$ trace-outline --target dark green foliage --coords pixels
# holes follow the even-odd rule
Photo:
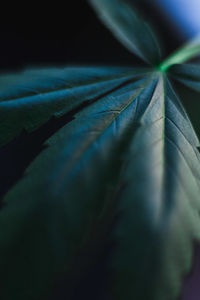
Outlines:
[[[130,80],[135,72],[128,68],[99,68],[101,67],[87,68],[70,67],[65,69],[51,69],[26,71],[22,74],[18,75],[7,76],[0,78],[0,83],[2,88],[0,91],[0,144],[4,144],[20,133],[23,128],[30,132],[36,129],[44,123],[53,115],[58,117],[80,106],[85,101],[89,102],[114,89],[124,82]],[[144,71],[138,70],[139,74]]]
[[[200,222],[199,218],[200,204],[200,156],[197,149],[199,142],[189,119],[170,81],[175,78],[187,86],[199,91],[199,67],[195,65],[174,65],[188,59],[199,52],[196,42],[192,42],[161,63],[159,49],[150,28],[135,15],[134,11],[122,1],[90,0],[94,7],[103,16],[103,20],[119,39],[133,52],[155,66],[139,69],[132,67],[72,67],[61,69],[31,70],[21,74],[7,75],[0,78],[1,85],[0,96],[0,143],[2,147],[15,138],[25,129],[29,134],[39,128],[53,117],[59,118],[70,113],[71,120],[45,141],[44,148],[27,168],[23,176],[5,195],[0,213],[0,295],[3,300],[42,300],[49,299],[57,279],[66,275],[66,288],[76,288],[79,281],[99,258],[108,242],[114,243],[111,258],[108,263],[110,274],[108,288],[112,299],[117,300],[176,300],[180,296],[184,276],[191,270],[193,253],[193,242],[200,239]],[[71,293],[66,294],[66,299],[74,299]]]

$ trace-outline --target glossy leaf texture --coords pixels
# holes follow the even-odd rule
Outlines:
[[[145,61],[151,64],[159,64],[161,57],[160,49],[156,38],[152,30],[137,14],[133,6],[130,2],[122,0],[89,0],[89,1],[96,11],[98,15],[102,21],[111,31],[116,37],[127,49],[141,58]]]
[[[135,74],[147,72],[143,69],[134,71],[130,68],[122,67],[69,67],[60,69],[39,69],[25,71],[20,74],[0,76],[0,146],[17,137],[24,128],[27,132],[31,132],[49,120],[53,116],[57,118],[65,114],[78,109],[82,106],[87,104],[118,87],[120,85],[134,78]]]
[[[77,282],[96,261],[104,248],[105,240],[113,241],[115,245],[109,265],[112,276],[109,283],[112,299],[120,300],[125,299],[176,300],[180,294],[184,275],[191,269],[194,239],[200,239],[199,232],[200,224],[199,215],[200,203],[199,199],[200,159],[198,149],[199,143],[191,124],[180,102],[165,75],[157,71],[139,72],[134,70],[126,75],[122,71],[123,77],[118,73],[118,81],[113,84],[113,80],[92,80],[92,90],[85,73],[86,84],[82,81],[81,89],[85,88],[84,93],[76,94],[76,103],[92,99],[89,103],[75,112],[73,120],[64,126],[45,143],[46,147],[27,169],[23,177],[5,196],[3,201],[4,205],[0,212],[0,294],[4,300],[48,299],[56,278],[63,274],[68,274],[66,285],[76,287]],[[72,110],[71,92],[65,98],[65,106]],[[43,111],[49,105],[48,98],[43,104]],[[74,78],[82,77],[77,69],[74,74]],[[71,83],[69,79],[67,86],[75,85],[73,78]],[[66,298],[73,299],[70,293]],[[117,222],[113,223],[118,215]]]

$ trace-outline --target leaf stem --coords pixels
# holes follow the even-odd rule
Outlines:
[[[169,68],[175,64],[180,64],[185,62],[199,55],[200,55],[200,36],[197,36],[197,37],[176,51],[162,62],[162,63],[157,66],[158,69],[162,72],[166,72]]]

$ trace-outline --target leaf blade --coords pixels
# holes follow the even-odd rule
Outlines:
[[[92,5],[102,21],[110,30],[116,37],[127,49],[141,58],[145,61],[151,64],[155,64],[159,63],[161,57],[160,50],[158,43],[152,31],[148,25],[139,18],[137,16],[135,12],[133,7],[126,2],[119,0],[112,0],[108,1],[104,0],[90,0],[91,5]]]
[[[199,143],[187,115],[164,74],[156,72],[132,80],[81,110],[76,116],[74,120],[62,128],[47,141],[47,147],[29,167],[24,177],[6,196],[4,201],[5,205],[0,213],[0,245],[0,254],[2,292],[5,300],[10,300],[17,297],[21,300],[31,297],[36,300],[39,294],[45,299],[56,273],[71,272],[77,257],[81,257],[84,266],[84,259],[80,254],[91,238],[91,244],[96,243],[95,253],[101,249],[113,218],[120,213],[120,217],[112,233],[111,239],[116,241],[117,246],[113,251],[112,266],[114,273],[112,290],[115,300],[134,297],[141,299],[166,300],[168,296],[175,300],[180,292],[183,275],[190,270],[194,238],[199,240],[199,221],[198,212],[200,208],[199,197],[200,163],[199,153],[196,148]]]
[[[108,188],[105,184],[107,180],[111,183],[116,180],[109,161],[113,154],[113,144],[120,137],[113,134],[116,130],[123,132],[126,128],[126,124],[133,117],[131,107],[137,94],[141,92],[143,84],[145,84],[147,78],[131,83],[118,90],[114,91],[99,101],[95,102],[79,113],[73,121],[64,127],[48,141],[49,147],[43,152],[38,157],[29,167],[24,178],[5,197],[4,206],[0,213],[0,221],[2,230],[0,230],[0,251],[1,269],[2,291],[4,298],[10,300],[14,297],[21,299],[26,299],[30,296],[36,300],[39,294],[45,299],[49,285],[57,273],[68,272],[73,268],[74,260],[79,250],[84,244],[85,236],[90,235],[91,228],[100,226],[102,232],[110,221],[103,212],[107,206],[106,202],[102,204],[102,197],[107,198]],[[115,119],[119,117],[120,110],[125,115],[127,120],[123,119],[122,126],[116,128]],[[125,114],[126,107],[129,107],[129,115]],[[104,151],[98,151],[104,146]],[[9,255],[12,247],[12,257]],[[30,237],[27,232],[33,233]],[[109,134],[113,135],[111,140]],[[95,173],[98,167],[98,174]],[[110,212],[109,217],[114,213]],[[10,290],[8,286],[13,286]],[[95,146],[98,142],[99,147]],[[104,221],[102,226],[102,217]]]
[[[20,134],[24,128],[27,132],[32,132],[46,122],[53,116],[58,117],[75,109],[94,100],[107,92],[111,91],[132,78],[139,75],[140,71],[136,69],[135,74],[132,68],[97,67],[97,68],[73,67],[64,69],[42,70],[26,71],[21,74],[2,76],[0,79],[1,86],[0,97],[0,145],[5,144]],[[142,73],[148,71],[143,69]]]
[[[161,81],[159,81],[149,106],[146,107],[146,112],[139,116],[138,120],[141,124],[136,133],[127,157],[128,163],[121,180],[127,183],[126,188],[121,195],[118,210],[122,217],[113,232],[113,238],[117,244],[112,263],[114,278],[113,294],[115,299],[131,298],[159,300],[176,299],[180,296],[183,276],[192,268],[193,241],[200,238],[199,232],[200,222],[198,214],[200,207],[199,195],[200,181],[200,156],[197,149],[199,142],[184,111],[179,109],[180,104],[171,87],[167,81],[166,85],[166,92],[161,92]]]

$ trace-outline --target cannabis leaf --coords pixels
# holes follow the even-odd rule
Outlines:
[[[29,133],[40,129],[49,119],[70,116],[65,124],[45,142],[43,150],[27,168],[23,177],[5,194],[0,215],[0,293],[3,300],[49,299],[57,279],[66,276],[66,299],[74,299],[74,292],[80,282],[100,257],[109,243],[114,242],[111,258],[108,264],[110,272],[109,291],[111,299],[118,300],[126,299],[175,300],[181,295],[184,276],[192,269],[193,242],[200,239],[200,198],[200,155],[197,149],[199,142],[191,123],[171,83],[174,78],[199,92],[199,66],[190,64],[180,64],[199,54],[200,45],[197,38],[161,62],[159,48],[151,29],[136,14],[132,7],[119,0],[91,0],[90,2],[106,24],[128,49],[154,66],[144,68],[124,67],[72,67],[61,69],[29,70],[21,74],[7,75],[0,78],[1,85],[0,96],[0,143],[3,148],[24,130]]]

